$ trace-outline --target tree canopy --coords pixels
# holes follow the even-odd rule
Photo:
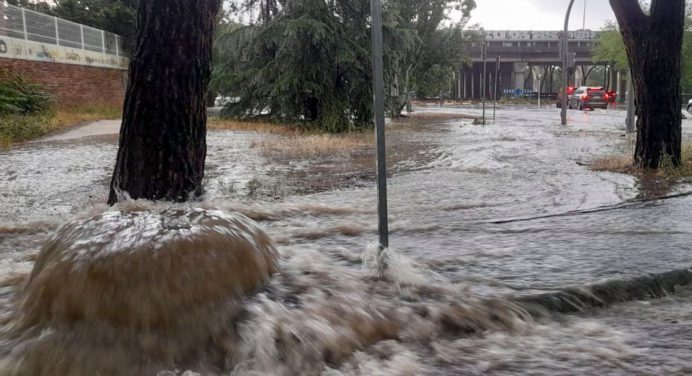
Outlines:
[[[627,55],[621,34],[616,23],[609,22],[602,30],[596,41],[593,58],[594,62],[612,62],[616,70],[622,72],[627,72],[629,68],[628,65]],[[684,92],[688,93],[692,93],[692,3],[688,3],[687,10],[687,16],[685,24],[685,31],[683,39],[682,58],[682,67],[681,84]]]
[[[612,63],[617,71],[624,72],[628,71],[628,64],[627,55],[622,37],[618,29],[616,24],[612,22],[608,22],[596,39],[596,42],[593,53],[593,58],[594,62],[608,62]]]
[[[224,110],[223,115],[236,118],[265,117],[275,121],[301,123],[309,127],[338,132],[372,126],[372,93],[370,47],[369,0],[286,0],[272,1],[241,0],[230,3],[232,11],[255,15],[255,20],[249,25],[226,23],[217,35],[216,57],[211,90],[235,99]],[[413,91],[437,94],[440,84],[447,81],[463,62],[465,49],[464,36],[461,31],[475,5],[473,0],[391,0],[383,2],[385,78],[389,116],[398,116]],[[455,9],[462,16],[459,22],[444,24]]]
[[[414,92],[420,96],[437,95],[452,77],[452,73],[459,70],[467,55],[466,50],[470,43],[469,34],[462,33],[476,4],[474,0],[451,1],[447,0],[392,0],[385,2],[385,23],[384,27],[385,49],[385,82],[388,94],[387,107],[389,116],[398,117],[406,104]],[[455,22],[448,22],[453,11],[460,17]]]
[[[369,125],[372,112],[371,76],[369,58],[369,31],[366,24],[369,11],[369,0],[340,0],[334,1],[312,0],[288,0],[278,4],[265,3],[259,11],[259,21],[251,26],[226,25],[217,37],[217,55],[212,84],[215,91],[236,99],[225,108],[224,115],[244,119],[260,116],[281,122],[297,122],[336,133]]]

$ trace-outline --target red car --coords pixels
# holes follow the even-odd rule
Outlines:
[[[557,108],[561,108],[562,106],[562,97],[564,93],[563,90],[560,90],[558,93],[557,97],[556,95],[556,106]],[[567,90],[567,95],[568,99],[574,94],[575,88],[576,87],[568,87]]]
[[[606,103],[615,103],[617,99],[617,95],[616,91],[612,90],[609,90],[608,92],[607,90],[604,96],[604,99]]]

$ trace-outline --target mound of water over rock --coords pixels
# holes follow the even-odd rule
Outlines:
[[[221,362],[231,343],[232,320],[242,305],[243,298],[261,289],[277,269],[278,254],[268,236],[246,217],[212,210],[175,208],[158,211],[112,211],[64,226],[44,246],[28,282],[19,295],[15,327],[18,346],[9,357],[15,374],[47,375],[60,374],[143,374],[154,370],[158,365],[181,366],[198,363]]]

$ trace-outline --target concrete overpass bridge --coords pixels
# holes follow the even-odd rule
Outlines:
[[[562,32],[556,31],[532,31],[493,30],[484,32],[483,41],[474,43],[470,52],[470,64],[461,68],[456,77],[456,86],[452,91],[452,95],[457,98],[481,98],[481,83],[483,79],[483,67],[482,46],[486,43],[487,59],[486,91],[488,96],[492,97],[495,78],[496,65],[500,68],[497,77],[498,97],[504,93],[527,92],[538,92],[539,87],[546,96],[554,95],[561,87],[562,64],[559,43]],[[595,80],[599,85],[621,93],[622,79],[606,62],[595,64],[593,60],[593,49],[599,32],[589,30],[569,31],[569,52],[574,53],[575,68],[568,71],[570,85],[578,86],[586,84],[587,80],[593,85]]]

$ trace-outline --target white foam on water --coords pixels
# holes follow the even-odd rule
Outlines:
[[[382,249],[378,243],[369,243],[362,256],[362,260],[363,270],[372,275],[379,275],[385,273],[381,276],[387,278],[396,284],[398,288],[405,285],[420,286],[429,283],[436,283],[447,284],[450,282],[440,275],[431,271],[423,265],[408,257],[396,252],[390,248],[386,248]]]

